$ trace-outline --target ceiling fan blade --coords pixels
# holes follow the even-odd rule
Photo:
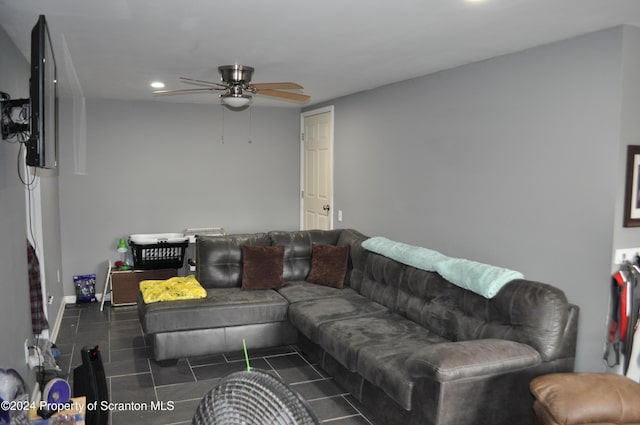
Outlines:
[[[249,85],[259,90],[264,89],[273,89],[298,90],[302,90],[304,87],[296,83],[290,82],[275,82],[273,83],[250,83]]]
[[[192,93],[196,93],[203,92],[201,93],[216,91],[223,91],[227,89],[225,88],[216,88],[212,87],[210,88],[188,89],[165,90],[159,90],[153,91],[153,94],[161,94],[159,95],[168,94],[175,94]]]
[[[270,89],[259,89],[256,94],[275,97],[298,102],[305,102],[309,100],[310,96],[302,94],[281,91]]]
[[[179,77],[181,81],[191,84],[201,84],[217,86],[227,88],[228,86],[224,84],[202,80],[195,79],[184,77]]]

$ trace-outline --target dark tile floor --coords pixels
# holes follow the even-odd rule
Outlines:
[[[242,351],[202,357],[180,359],[175,365],[161,366],[153,360],[151,350],[143,335],[135,307],[123,307],[111,308],[107,304],[101,313],[98,303],[67,306],[55,342],[61,354],[57,362],[72,382],[72,369],[81,364],[80,351],[84,345],[99,345],[105,370],[111,402],[141,402],[151,407],[151,402],[173,402],[173,410],[111,411],[111,424],[189,424],[201,398],[226,374],[246,368]],[[281,379],[295,389],[307,400],[321,422],[334,425],[375,425],[375,422],[361,413],[356,400],[316,366],[312,364],[292,346],[258,350],[248,350],[252,367],[275,372]]]

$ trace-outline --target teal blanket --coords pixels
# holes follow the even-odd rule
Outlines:
[[[448,258],[444,255],[436,251],[421,247],[414,246],[390,240],[383,237],[373,237],[366,240],[362,243],[362,247],[368,250],[393,259],[401,263],[420,269],[431,271],[436,271],[435,267],[438,262]]]
[[[436,264],[436,272],[452,283],[481,295],[486,298],[493,298],[500,290],[505,285],[513,280],[524,278],[523,274],[519,272],[503,268],[459,258],[449,258]]]
[[[493,298],[504,285],[513,280],[524,278],[522,273],[507,269],[460,258],[452,258],[433,250],[393,241],[383,237],[373,237],[361,243],[365,249],[382,255],[404,264],[427,271],[436,272],[451,283],[476,293],[486,298]]]

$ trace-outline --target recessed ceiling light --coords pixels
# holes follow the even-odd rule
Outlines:
[[[151,83],[151,87],[158,89],[166,87],[165,86],[165,84],[163,82],[157,81],[155,81]]]

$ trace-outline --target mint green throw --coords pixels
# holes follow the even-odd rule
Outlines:
[[[425,248],[410,245],[390,240],[386,238],[378,236],[367,239],[362,243],[362,247],[370,251],[377,253],[395,260],[401,263],[420,269],[431,271],[435,271],[435,265],[440,261],[448,258],[439,252]]]
[[[448,257],[437,251],[393,241],[383,237],[373,237],[363,242],[362,246],[368,250],[385,256],[407,265],[427,271],[435,271],[451,283],[476,293],[486,298],[493,298],[504,285],[513,280],[524,278],[523,274],[516,271],[464,259]]]

